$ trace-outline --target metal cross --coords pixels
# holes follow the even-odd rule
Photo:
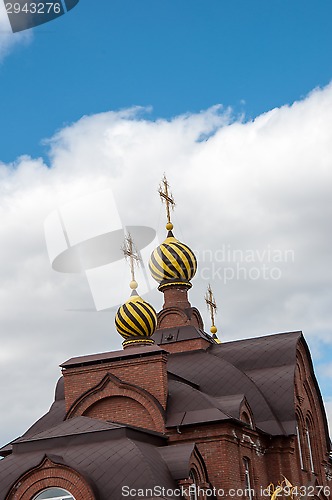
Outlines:
[[[131,276],[133,283],[135,280],[135,265],[139,265],[140,260],[141,260],[136,249],[132,238],[129,232],[125,237],[124,245],[122,248],[122,250],[126,259],[129,259],[129,261],[131,272]]]
[[[166,204],[167,217],[168,223],[171,223],[170,216],[170,208],[174,209],[175,203],[174,199],[172,195],[169,191],[169,184],[165,175],[166,174],[164,174],[160,187],[158,191],[163,202],[167,203]]]
[[[217,306],[215,301],[211,287],[210,283],[208,286],[208,288],[205,297],[205,301],[210,312],[212,326],[215,326],[215,315],[217,310]]]

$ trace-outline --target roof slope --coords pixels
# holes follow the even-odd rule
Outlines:
[[[296,361],[296,344],[302,336],[301,332],[290,332],[211,345],[206,351],[191,351],[168,355],[169,396],[167,414],[167,425],[174,426],[238,418],[241,401],[245,397],[251,407],[257,427],[264,431],[273,435],[294,433],[295,419],[293,393],[294,372]],[[48,412],[32,426],[28,430],[22,437],[29,437],[45,431],[63,422],[65,415],[63,377],[60,377],[56,388],[55,400]],[[104,355],[96,355],[76,358],[67,362],[69,366],[90,362],[93,358],[99,361]],[[148,356],[160,348],[156,346],[143,349]],[[0,453],[9,453],[12,449],[10,444],[0,449]],[[137,349],[131,349],[129,354],[123,351],[122,356],[136,355]],[[122,352],[106,353],[112,358],[118,358]],[[162,330],[158,336],[163,337]],[[185,328],[188,335],[189,329]]]
[[[296,362],[296,348],[302,332],[283,333],[262,337],[219,344],[212,344],[207,350],[193,351],[171,354],[168,361],[168,369],[173,375],[188,383],[188,387],[176,388],[173,381],[170,385],[170,406],[168,414],[174,408],[183,412],[190,411],[195,404],[203,408],[204,395],[209,396],[210,405],[205,405],[205,409],[213,407],[234,418],[234,398],[232,411],[230,406],[231,402],[230,397],[242,394],[247,399],[254,416],[256,426],[265,432],[273,435],[286,434],[295,433],[294,383],[294,377]],[[187,411],[182,401],[190,401]],[[193,384],[196,389],[189,389],[189,384]],[[202,412],[202,422],[207,420]],[[172,415],[168,415],[172,423]]]
[[[24,472],[39,465],[46,456],[56,463],[70,467],[88,479],[98,492],[100,500],[105,500],[122,497],[122,487],[125,485],[131,488],[140,489],[153,488],[160,485],[166,489],[175,489],[176,485],[167,466],[159,450],[160,446],[165,444],[164,438],[107,422],[102,422],[86,417],[75,417],[49,430],[29,438],[20,438],[13,443],[14,453],[0,462],[0,500],[4,500],[11,486]],[[53,448],[57,449],[55,457],[54,453]]]
[[[272,435],[287,435],[295,432],[294,383],[297,344],[302,337],[301,331],[219,344],[211,344],[207,349],[169,354],[167,363],[168,371],[169,393],[167,412],[167,426],[172,426],[200,424],[238,419],[241,406],[244,401],[250,405],[256,426],[263,431]],[[58,383],[54,402],[47,414],[38,421],[20,438],[12,443],[13,453],[0,462],[0,500],[4,499],[6,493],[15,480],[25,471],[40,464],[46,453],[53,453],[52,448],[56,442],[56,455],[60,456],[61,462],[71,467],[97,484],[101,499],[117,498],[121,496],[121,486],[126,485],[144,489],[159,485],[174,489],[174,477],[179,473],[175,462],[171,471],[167,465],[170,459],[169,452],[159,452],[165,443],[152,433],[131,429],[127,426],[99,421],[85,417],[77,417],[65,421],[65,405],[62,377]],[[191,450],[191,446],[181,449],[183,457],[179,462],[182,471],[186,468],[185,461]],[[149,349],[143,354],[149,356],[155,350]],[[86,362],[80,357],[79,364]],[[70,360],[70,365],[75,364],[75,360]]]

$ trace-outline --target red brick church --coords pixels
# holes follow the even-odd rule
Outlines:
[[[161,192],[168,210],[167,238],[152,254],[149,264],[152,275],[159,283],[159,289],[164,295],[164,305],[159,314],[137,294],[133,270],[136,257],[131,244],[127,250],[132,270],[131,297],[116,313],[116,329],[123,338],[123,350],[72,358],[61,364],[62,375],[57,384],[54,402],[49,411],[22,436],[0,449],[0,500],[119,500],[124,498],[167,499],[255,499],[269,498],[274,490],[264,490],[271,482],[275,486],[286,477],[292,486],[294,498],[326,500],[332,498],[332,469],[331,446],[323,403],[306,342],[301,332],[284,333],[243,340],[220,343],[213,323],[210,334],[205,332],[200,312],[189,303],[188,293],[196,268],[196,258],[190,248],[173,236],[169,213],[172,200],[167,190]],[[210,295],[211,313],[214,304]]]

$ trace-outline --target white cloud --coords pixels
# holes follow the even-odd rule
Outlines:
[[[4,442],[22,432],[47,409],[51,402],[56,379],[60,373],[57,365],[72,356],[120,348],[121,341],[113,326],[114,311],[102,313],[86,312],[94,306],[85,275],[60,274],[52,270],[48,260],[43,231],[44,220],[56,207],[79,198],[111,188],[124,224],[152,226],[163,238],[165,217],[158,198],[157,187],[164,171],[168,175],[177,203],[173,218],[175,235],[190,245],[201,256],[199,271],[190,294],[191,302],[200,308],[208,323],[203,297],[207,284],[211,281],[221,313],[217,317],[221,338],[228,339],[302,329],[309,343],[322,348],[332,342],[331,284],[332,270],[330,263],[332,205],[330,191],[332,180],[332,85],[322,90],[316,90],[303,101],[268,112],[249,123],[243,123],[219,106],[195,115],[178,116],[171,120],[148,120],[140,108],[85,117],[56,134],[50,141],[50,166],[27,156],[16,160],[14,165],[0,165],[0,263],[0,335],[1,341],[0,392],[7,413],[1,415],[0,441]],[[161,294],[155,291],[147,297],[159,309],[162,303]],[[254,263],[234,261],[241,254],[255,256]],[[269,273],[276,266],[281,279],[273,279]],[[225,268],[236,276],[225,283]],[[273,261],[271,252],[285,258],[281,263]],[[231,259],[222,261],[229,250]]]
[[[14,34],[11,29],[9,21],[3,1],[1,1],[0,4],[0,62],[4,59],[7,54],[12,50],[12,48],[20,43],[27,43],[31,38],[31,31],[26,31]]]

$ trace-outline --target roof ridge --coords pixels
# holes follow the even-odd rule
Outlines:
[[[65,420],[49,428],[27,437],[26,438],[23,436],[13,441],[14,445],[16,443],[32,441],[37,441],[40,439],[50,439],[56,437],[62,437],[76,434],[85,433],[101,432],[105,430],[110,430],[116,428],[123,428],[124,426],[120,424],[106,421],[103,421],[89,417],[85,416],[79,416],[69,419]],[[74,432],[71,434],[61,434],[57,436],[44,437],[42,436],[57,429],[67,425],[69,426],[82,419],[83,419],[87,422],[89,421],[94,423],[98,428],[83,429],[78,429],[78,432]]]
[[[281,336],[285,335],[300,334],[299,337],[303,334],[302,330],[293,330],[295,331],[281,332],[264,335],[262,335],[255,337],[249,337],[245,338],[226,341],[224,341],[220,344],[217,344],[221,347],[225,345],[234,343],[239,342],[244,342],[259,339],[265,339],[273,337]]]

